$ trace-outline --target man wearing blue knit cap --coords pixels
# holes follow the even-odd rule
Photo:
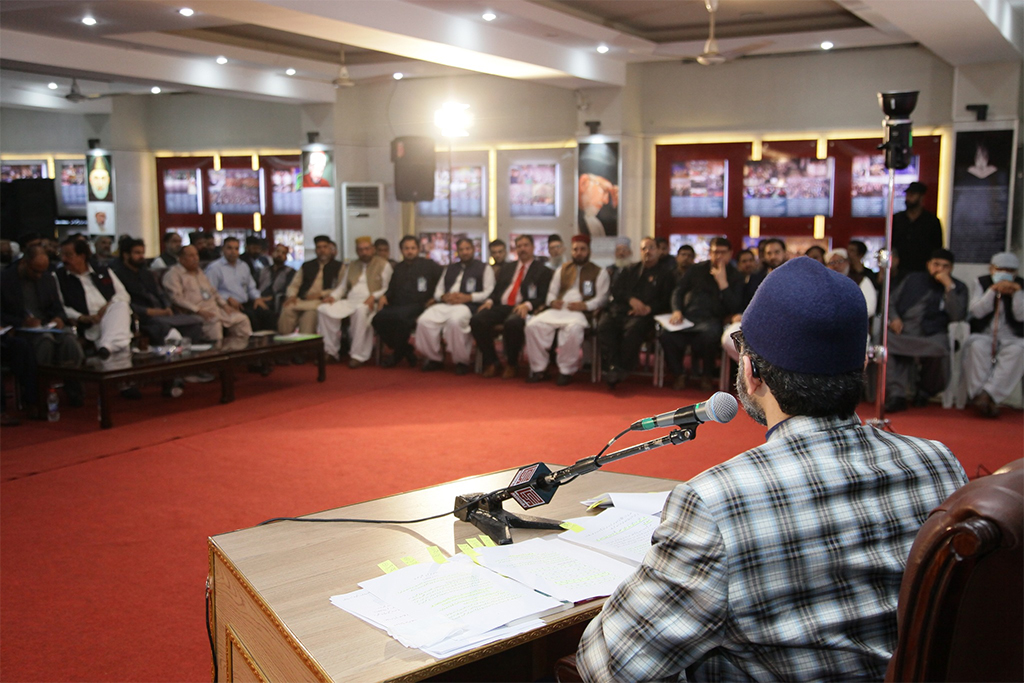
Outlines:
[[[586,681],[882,680],[897,641],[896,608],[902,573],[915,536],[930,511],[967,481],[962,468],[948,448],[937,442],[887,433],[861,424],[854,412],[862,392],[867,316],[858,285],[810,258],[797,258],[774,270],[758,288],[734,337],[740,357],[736,388],[747,414],[768,428],[766,442],[677,486],[668,499],[642,566],[616,589],[582,638],[576,661]]]

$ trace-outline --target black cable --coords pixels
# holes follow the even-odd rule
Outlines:
[[[482,499],[502,491],[504,487],[488,494],[484,494],[450,511],[422,518],[410,520],[391,520],[369,519],[341,518],[277,517],[266,520],[255,526],[261,526],[275,522],[284,521],[309,522],[321,523],[328,522],[341,522],[375,524],[412,524],[440,518],[455,514],[470,507]]]
[[[209,576],[206,583],[205,609],[206,619],[206,628],[210,646],[213,665],[213,683],[218,683],[219,674],[217,656],[214,636],[211,627],[211,607],[212,593],[210,580]]]

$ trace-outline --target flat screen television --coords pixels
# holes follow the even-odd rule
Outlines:
[[[200,179],[200,170],[193,168],[184,168],[180,169],[168,169],[164,171],[163,184],[166,214],[201,214],[203,209],[201,194],[199,190],[201,186]]]
[[[674,218],[698,217],[705,218],[718,218],[727,217],[728,172],[728,160],[688,160],[671,163],[670,186],[670,215]]]
[[[775,157],[756,161],[747,161],[744,165],[744,216],[781,217],[811,217],[819,215],[832,216],[832,193],[834,178],[834,159],[795,158]]]
[[[725,236],[718,234],[669,234],[669,245],[670,255],[675,256],[682,245],[690,245],[695,250],[695,262],[699,262],[708,260],[710,251],[710,242],[715,237],[720,237]]]
[[[264,206],[262,188],[262,170],[253,170],[249,168],[229,168],[207,171],[208,188],[210,200],[210,211],[214,213],[243,214],[264,213]]]
[[[467,233],[463,232],[453,233],[451,243],[448,242],[448,233],[445,231],[419,233],[420,254],[443,266],[450,264],[450,255],[454,252],[459,239],[468,238],[473,241],[476,259],[482,259],[485,241],[482,233]]]
[[[888,209],[888,171],[884,164],[884,154],[861,155],[852,157],[851,202],[851,217],[886,217]],[[895,171],[894,213],[906,210],[905,197],[907,185],[919,180],[920,156],[912,155],[908,168]]]
[[[297,163],[293,168],[274,168],[270,171],[273,213],[281,215],[302,215],[301,190],[302,176],[300,167]]]
[[[511,217],[555,217],[557,213],[556,193],[558,181],[558,164],[516,164],[511,166],[509,172],[509,209]]]
[[[479,217],[484,216],[484,170],[482,166],[460,166],[452,168],[451,192],[452,196],[452,214],[456,216]],[[448,216],[448,192],[449,188],[448,167],[435,169],[435,194],[433,202],[417,202],[417,210],[420,216]]]

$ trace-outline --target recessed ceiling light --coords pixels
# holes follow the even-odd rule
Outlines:
[[[394,80],[400,80],[404,78],[404,74],[401,72],[395,72],[393,75]]]
[[[224,65],[228,62],[227,58],[223,56],[218,56],[216,59],[216,63],[220,65]]]
[[[149,91],[153,94],[160,94],[162,89],[158,86],[153,86]]]
[[[604,54],[608,52],[609,52],[610,48],[606,45],[605,44],[601,44],[596,48],[598,53]]]
[[[829,50],[833,48],[834,47],[834,43],[826,40],[827,41],[823,41],[820,45],[821,49],[825,50]]]
[[[486,21],[490,22],[496,19],[496,14],[490,11],[487,11],[482,14],[482,18]]]
[[[54,90],[58,89],[59,85],[54,82],[50,82],[47,86],[49,89]]]
[[[87,16],[82,18],[81,22],[88,26],[92,26],[97,23],[96,19],[91,16]]]
[[[285,72],[287,76],[292,76],[296,74],[296,70],[293,68],[287,68]]]
[[[188,7],[184,7],[178,10],[180,15],[187,17],[192,17],[195,11]]]

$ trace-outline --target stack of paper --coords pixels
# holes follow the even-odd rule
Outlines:
[[[582,527],[579,531],[567,531],[559,535],[560,538],[626,559],[636,564],[641,562],[650,546],[653,534],[659,523],[658,519],[650,515],[633,512],[612,507],[597,515],[567,520],[567,524]]]
[[[597,507],[605,508],[612,507],[628,510],[639,513],[660,516],[670,491],[650,493],[606,493],[591,499],[581,501],[581,503],[591,509]]]

